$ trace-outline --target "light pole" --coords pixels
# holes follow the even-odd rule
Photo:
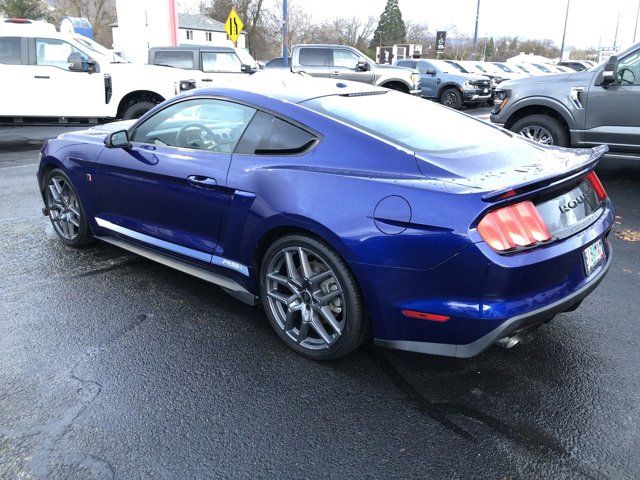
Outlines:
[[[478,37],[479,12],[480,10],[480,0],[477,0],[477,8],[475,24],[474,38],[473,45],[473,50],[472,59],[476,61],[476,56]]]
[[[638,21],[640,17],[640,0],[639,0],[638,5],[637,13],[634,31],[633,39],[633,43],[637,42],[636,41],[636,36],[638,28]]]
[[[617,20],[615,33],[614,42],[614,50],[617,50],[618,33],[619,29],[620,11],[619,9]]]
[[[565,16],[565,20],[563,34],[561,46],[560,56],[560,60],[563,60],[564,51],[566,34],[570,4],[570,0],[567,0],[566,12]]]
[[[283,65],[286,69],[289,65],[288,58],[288,17],[287,0],[283,0],[283,28],[282,26],[283,44],[282,50],[283,58]]]

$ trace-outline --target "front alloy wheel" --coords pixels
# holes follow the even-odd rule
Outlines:
[[[266,253],[261,274],[261,288],[264,307],[273,327],[279,335],[290,347],[308,357],[321,360],[337,358],[350,352],[362,342],[365,328],[364,310],[356,282],[343,260],[327,245],[310,237],[292,236],[277,241]]]
[[[44,195],[47,213],[56,233],[64,243],[70,246],[79,247],[92,243],[93,238],[86,220],[81,202],[69,178],[62,170],[54,169],[47,176],[44,187]]]
[[[520,134],[525,137],[538,143],[545,145],[554,145],[554,141],[552,136],[550,132],[545,128],[541,126],[537,125],[528,125],[520,130]]]

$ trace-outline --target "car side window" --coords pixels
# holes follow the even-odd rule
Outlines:
[[[242,64],[240,60],[236,54],[232,52],[204,52],[202,55],[202,70],[207,73],[214,72],[240,72]]]
[[[0,64],[18,65],[22,64],[22,45],[21,38],[15,37],[2,37],[0,40]]]
[[[616,80],[618,84],[625,85],[640,85],[640,51],[636,51],[636,52],[624,58],[619,61]]]
[[[265,112],[258,112],[247,129],[235,152],[239,154],[262,155],[290,155],[302,153],[311,147],[317,140],[316,136],[306,130]]]
[[[357,64],[360,58],[354,53],[348,50],[340,49],[334,49],[333,52],[333,66],[338,67],[345,67],[350,69],[355,70]]]
[[[83,62],[90,61],[86,54],[65,41],[56,39],[50,39],[38,38],[36,41],[36,64],[42,66],[52,66],[66,70],[70,70],[69,65],[69,58],[71,54],[75,53],[79,54]]]
[[[183,51],[177,51],[173,50],[171,51],[156,51],[154,55],[154,64],[159,65],[166,65],[186,69],[195,69],[194,60],[194,56],[192,51],[185,50]]]
[[[328,66],[328,60],[330,51],[328,49],[320,48],[301,48],[299,54],[299,61],[301,65],[310,66]]]
[[[397,65],[400,66],[410,68],[417,68],[416,63],[418,62],[407,60],[401,60],[397,62]]]
[[[215,99],[194,99],[183,101],[172,105],[158,112],[144,122],[135,130],[132,140],[136,142],[161,146],[193,149],[216,153],[222,153],[229,154],[233,152],[244,131],[256,112],[254,108],[228,101]]]
[[[420,61],[416,63],[416,67],[414,67],[418,69],[419,73],[424,74],[426,74],[427,69],[429,68],[427,62],[421,61]]]

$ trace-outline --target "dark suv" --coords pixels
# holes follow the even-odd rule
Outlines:
[[[504,82],[497,90],[491,121],[540,143],[559,146],[590,147],[601,144],[608,144],[611,152],[624,155],[640,155],[640,43],[608,59],[607,63],[582,72],[532,77]]]

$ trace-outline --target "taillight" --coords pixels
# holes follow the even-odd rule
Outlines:
[[[533,203],[529,201],[519,203],[498,209],[487,214],[480,222],[478,226],[478,231],[483,240],[496,251],[505,251],[520,247],[527,247],[550,240],[552,236]]]
[[[586,177],[592,186],[599,200],[603,201],[608,198],[608,196],[602,184],[595,171],[591,171]]]

